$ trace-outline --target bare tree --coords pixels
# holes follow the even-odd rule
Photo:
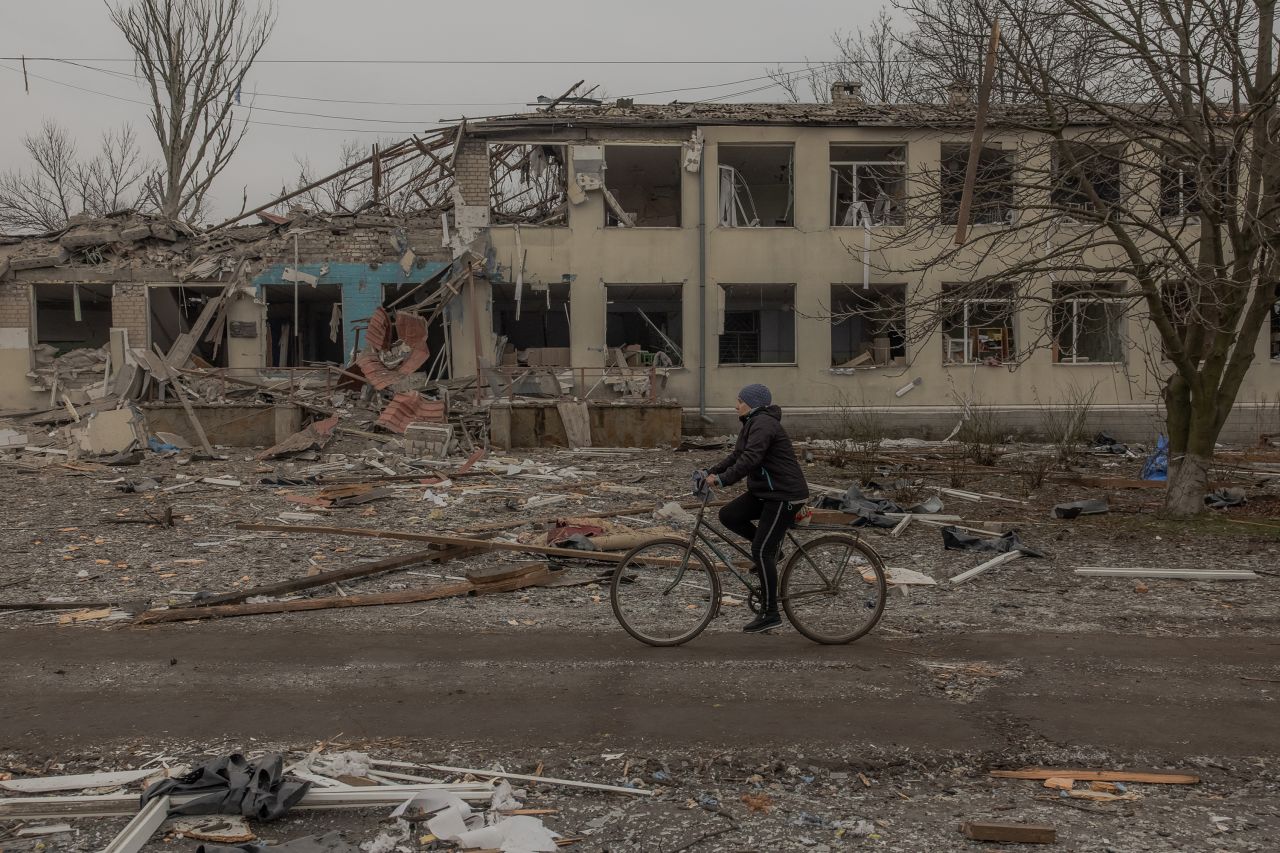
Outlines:
[[[236,124],[234,113],[246,75],[267,41],[275,24],[275,9],[270,0],[252,12],[244,0],[135,0],[129,5],[108,5],[110,16],[135,52],[137,71],[149,87],[152,100],[150,122],[160,147],[162,166],[148,179],[148,190],[162,216],[197,220],[206,207],[211,184],[229,163],[249,129],[247,121]]]
[[[1276,0],[1145,0],[1058,0],[1029,14],[1022,0],[990,0],[987,7],[1013,32],[999,53],[1004,76],[1027,86],[1019,104],[994,108],[991,139],[981,151],[970,228],[959,246],[954,241],[969,145],[944,146],[940,167],[916,178],[909,225],[883,242],[921,252],[921,263],[906,273],[949,268],[955,284],[912,300],[912,327],[920,340],[942,331],[945,359],[1014,365],[1033,348],[1046,347],[1077,356],[1076,318],[1088,317],[1118,333],[1125,310],[1133,311],[1148,332],[1132,343],[1108,334],[1103,362],[1127,360],[1115,347],[1135,347],[1161,389],[1170,444],[1168,513],[1187,516],[1202,511],[1214,447],[1255,356],[1261,331],[1276,301],[1280,264],[1280,90],[1276,70]],[[1106,59],[1107,72],[1083,81],[1057,61],[1059,51],[1085,47]],[[1033,333],[1015,343],[1012,316],[1023,310]],[[1044,31],[1058,32],[1064,43],[1042,48],[1036,37]],[[974,309],[987,336],[970,334]]]
[[[888,8],[882,7],[870,23],[851,32],[835,32],[831,38],[837,56],[832,62],[817,64],[810,63],[804,70],[788,71],[779,66],[768,71],[769,77],[782,87],[791,102],[829,102],[832,83],[839,81],[861,81],[864,97],[873,102],[890,103],[915,99],[915,76],[908,52],[908,43],[896,29]]]
[[[372,188],[368,168],[349,170],[350,167],[369,156],[360,143],[353,141],[344,141],[340,147],[338,169],[344,170],[334,178],[298,196],[294,202],[317,211],[336,212],[356,210],[372,200]],[[294,157],[299,169],[295,185],[296,189],[315,183],[317,177],[309,158]]]
[[[420,150],[415,146],[396,156],[385,157],[385,152],[393,151],[399,142],[385,138],[376,146],[384,155],[381,166],[378,198],[374,194],[373,170],[370,164],[360,162],[370,158],[374,146],[350,140],[342,144],[335,176],[293,198],[288,204],[299,204],[319,212],[352,212],[379,204],[393,215],[405,215],[419,211],[441,209],[448,204],[448,190],[452,183],[442,172],[438,161],[419,156]],[[295,189],[306,187],[318,180],[310,159],[295,157],[299,172],[294,184]],[[433,141],[430,146],[434,150],[437,144]]]
[[[92,214],[101,215],[128,207],[139,207],[142,200],[140,196],[144,179],[150,167],[144,161],[137,143],[136,135],[131,126],[125,125],[113,132],[103,132],[100,154],[79,169],[79,183],[84,209]]]
[[[53,120],[46,120],[38,134],[28,135],[22,141],[33,163],[29,171],[14,170],[0,174],[0,228],[13,231],[50,231],[60,229],[71,216],[83,212],[98,216],[123,208],[139,206],[142,180],[148,168],[142,159],[134,133],[128,125],[103,134],[101,152],[88,161],[80,161],[74,142],[67,131]]]
[[[1063,32],[1064,19],[1043,13],[1056,8],[1056,0],[887,0],[870,22],[849,33],[838,31],[831,36],[837,57],[830,63],[809,63],[804,70],[770,69],[768,74],[792,102],[829,100],[831,84],[836,81],[862,81],[864,95],[869,101],[885,103],[945,103],[949,98],[948,86],[958,81],[976,87],[989,34],[998,8],[1020,20],[1033,19],[1052,29],[1010,29],[1003,45],[1005,53],[1024,59],[1034,56],[1040,61],[1054,63],[1060,80],[1078,89],[1088,84],[1096,86],[1100,75],[1108,70],[1108,57],[1094,50],[1081,32]],[[1021,63],[1002,63],[993,85],[992,100],[997,103],[1020,103],[1029,97],[1029,86],[1020,76]]]
[[[1006,21],[1036,21],[1036,28],[1006,26],[1002,46],[1004,61],[997,67],[990,98],[995,103],[1020,103],[1032,98],[1026,75],[1030,62],[1053,66],[1058,84],[1074,92],[1089,87],[1096,93],[1101,82],[1116,72],[1108,54],[1095,51],[1097,35],[1091,23],[1056,14],[1060,7],[1058,0],[890,0],[897,11],[909,21],[909,29],[902,38],[903,54],[909,58],[918,87],[914,92],[916,100],[935,103],[947,101],[947,87],[954,82],[968,83],[976,88],[993,22],[998,15]],[[1067,26],[1084,27],[1070,31]]]

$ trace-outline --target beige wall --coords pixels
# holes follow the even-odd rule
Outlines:
[[[699,246],[698,181],[706,176],[705,215],[707,226],[705,351],[709,353],[706,405],[712,412],[730,408],[741,385],[760,381],[770,386],[780,404],[801,410],[853,404],[926,409],[954,405],[958,395],[1008,407],[1060,402],[1068,386],[1096,387],[1096,404],[1115,407],[1154,406],[1158,400],[1158,377],[1168,366],[1149,354],[1160,352],[1139,316],[1128,316],[1123,324],[1128,346],[1124,364],[1054,364],[1051,349],[1041,348],[1016,368],[943,364],[941,333],[908,347],[908,366],[879,367],[842,375],[831,371],[830,285],[862,282],[863,229],[830,227],[829,144],[906,142],[911,195],[920,191],[919,175],[936,169],[943,141],[967,141],[968,137],[881,128],[707,127],[701,174],[684,173],[681,228],[605,228],[602,195],[590,191],[585,202],[571,207],[568,227],[520,227],[520,243],[526,254],[524,281],[556,282],[571,275],[572,357],[575,368],[604,364],[605,284],[683,283],[685,369],[676,371],[666,389],[688,407],[698,406],[699,316]],[[717,145],[742,142],[789,142],[795,145],[795,207],[793,228],[722,228],[717,226]],[[794,283],[796,308],[796,364],[786,365],[717,366],[717,288],[728,283]],[[936,294],[944,282],[964,281],[967,276],[941,267],[919,277],[883,272],[911,268],[938,250],[883,246],[902,230],[883,226],[872,230],[872,283],[907,283],[909,299]],[[1280,399],[1280,365],[1270,361],[1267,328],[1258,343],[1255,364],[1239,398],[1241,404]],[[509,281],[517,261],[514,227],[489,228],[493,256]],[[570,142],[655,142],[653,131],[576,130]],[[1047,320],[1041,308],[1019,311],[1014,334],[1019,343],[1040,335]],[[455,351],[471,352],[469,321],[455,329]],[[492,320],[485,294],[481,294],[481,325],[487,339]],[[893,393],[918,376],[922,383],[900,399]],[[566,141],[566,137],[524,135],[519,141]],[[673,130],[662,140],[677,145],[688,137]],[[482,147],[474,146],[463,155],[482,157]],[[469,355],[454,360],[460,368]]]

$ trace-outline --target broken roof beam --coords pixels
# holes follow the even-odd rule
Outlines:
[[[544,108],[539,111],[544,112],[552,112],[556,106],[572,95],[572,93],[585,83],[584,78],[573,85]]]
[[[267,211],[276,206],[317,188],[330,181],[370,164],[373,159],[372,155],[338,170],[333,173],[278,197],[256,208],[241,213],[209,229],[209,232],[218,231],[251,216]],[[410,140],[406,139],[379,153],[380,160],[400,155],[405,147],[411,144]]]

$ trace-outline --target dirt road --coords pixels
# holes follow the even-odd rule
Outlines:
[[[1275,756],[1280,749],[1275,701],[1280,686],[1261,679],[1280,678],[1280,641],[1125,637],[1105,635],[975,635],[911,640],[871,638],[847,648],[821,648],[789,633],[764,637],[709,635],[673,651],[644,648],[618,633],[595,635],[533,631],[461,635],[425,629],[390,633],[246,629],[230,622],[138,630],[19,629],[4,632],[0,674],[7,712],[0,716],[0,741],[10,748],[40,750],[158,736],[211,740],[223,736],[294,740],[330,737],[465,739],[501,744],[591,742],[662,745],[853,745],[859,743],[977,753],[994,752],[1030,741],[1178,757],[1193,755]]]

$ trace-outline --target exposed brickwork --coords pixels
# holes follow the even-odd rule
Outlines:
[[[482,140],[466,139],[459,151],[456,164],[456,185],[460,191],[467,205],[489,205],[490,173],[487,143]]]
[[[118,283],[113,285],[112,308],[112,327],[128,329],[129,345],[134,348],[149,348],[149,312],[146,284],[132,284]]]
[[[338,218],[338,224],[322,227],[298,236],[297,256],[300,263],[345,262],[377,263],[399,261],[396,234],[401,233],[419,259],[444,261],[452,259],[449,253],[442,250],[442,232],[437,219],[403,225],[376,225],[371,221],[382,217],[366,217],[360,215],[349,225]],[[294,260],[293,236],[281,236],[260,244],[261,260],[267,265],[277,263],[292,264]],[[369,225],[356,224],[365,219],[371,220]]]
[[[31,285],[14,282],[0,283],[0,328],[31,328]]]

